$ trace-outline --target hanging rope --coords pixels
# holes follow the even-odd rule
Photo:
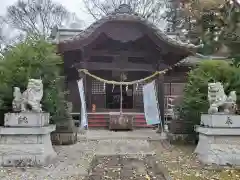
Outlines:
[[[104,83],[104,87],[105,89],[105,84],[113,84],[113,86],[116,85],[120,85],[120,118],[122,118],[123,111],[122,110],[123,97],[122,90],[123,92],[122,86],[124,85],[128,86],[129,85],[137,84],[137,86],[141,83],[149,80],[160,74],[165,74],[166,72],[183,63],[186,60],[182,60],[175,64],[173,66],[161,71],[157,71],[151,75],[145,78],[133,81],[126,82],[122,81],[122,77],[120,81],[120,82],[115,81],[111,80],[106,80],[95,75],[90,73],[87,69],[81,69],[80,68],[79,73],[82,72],[99,81]],[[161,123],[162,133],[163,131],[163,126]]]
[[[99,81],[107,84],[120,85],[128,85],[139,84],[141,83],[149,80],[160,74],[164,74],[168,71],[172,69],[177,66],[178,66],[184,62],[186,60],[182,60],[175,64],[173,66],[161,71],[157,71],[151,75],[145,78],[137,80],[127,82],[123,81],[118,82],[113,80],[107,80],[90,73],[87,69],[80,69],[79,72],[82,72],[91,77]]]
[[[80,69],[79,72],[83,72],[93,78],[100,81],[105,83],[107,84],[122,85],[130,85],[143,82],[153,78],[154,77],[159,74],[161,73],[159,72],[158,71],[151,75],[145,78],[138,80],[127,82],[122,82],[124,81],[120,82],[122,81],[119,82],[111,80],[106,80],[97,76],[94,75],[89,72],[88,70],[84,69]]]

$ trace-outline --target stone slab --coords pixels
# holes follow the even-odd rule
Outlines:
[[[224,128],[240,128],[240,115],[236,115],[222,114],[202,114],[201,117],[201,125],[209,127]]]
[[[36,144],[40,142],[41,142],[42,135],[17,135],[19,136],[11,135],[1,135],[0,138],[0,144]]]
[[[195,131],[201,134],[204,134],[210,136],[218,136],[216,135],[221,136],[240,136],[240,128],[212,128],[206,127],[196,126]]]
[[[151,155],[156,153],[151,149],[151,148],[147,140],[133,140],[119,139],[117,140],[102,140],[98,142],[98,147],[95,153],[97,155],[111,155],[115,154],[122,155],[146,155],[150,154]]]
[[[5,126],[24,127],[38,127],[47,126],[49,123],[49,113],[44,113],[26,112],[23,112],[19,113],[6,113],[4,119],[4,124]]]
[[[199,160],[203,163],[207,165],[213,165],[213,164],[225,166],[228,165],[240,166],[240,143],[236,143],[240,141],[240,136],[211,136],[203,134],[199,134],[199,141],[197,146],[195,150],[195,152],[197,155]]]
[[[15,154],[10,155],[2,156],[2,160],[0,160],[0,165],[2,166],[9,167],[13,166],[18,167],[35,166],[43,166],[48,164],[54,161],[57,155],[55,152],[51,154],[49,154],[45,153],[32,155],[21,155],[23,154],[13,155]]]
[[[56,127],[56,125],[48,125],[50,126],[40,127],[20,127],[22,128],[18,127],[0,127],[0,135],[27,135],[38,134],[36,135],[43,134],[47,134],[52,132],[55,131]]]
[[[51,137],[50,138],[50,133],[46,134],[38,135],[36,135],[33,134],[33,135],[2,135],[0,137],[0,145],[5,144],[45,144],[43,143],[48,142]]]
[[[48,149],[53,150],[51,145],[51,141],[45,141],[44,143],[40,144],[1,144],[0,147],[0,155],[4,155],[19,154],[17,153],[24,155],[32,154],[36,154],[43,153],[44,150]]]
[[[84,133],[78,134],[78,139],[83,140],[120,140],[118,139],[127,140],[141,140],[158,141],[163,139],[159,133],[156,133],[156,130],[148,129],[137,129],[133,131],[115,131],[117,132],[106,130],[88,130]]]
[[[15,137],[17,136],[11,136],[13,143],[10,140],[1,144],[0,145],[0,165],[3,166],[40,166],[48,164],[48,163],[54,159],[55,159],[56,155],[55,151],[53,149],[50,138],[50,133],[46,135],[42,135],[40,142],[38,141],[37,140],[37,144],[30,144],[20,143],[16,143]]]

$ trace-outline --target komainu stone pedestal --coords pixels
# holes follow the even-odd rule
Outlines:
[[[49,125],[49,113],[44,113],[25,112],[21,113],[11,113],[5,114],[5,121],[4,119],[5,127],[0,127],[0,166],[41,166],[49,164],[56,156],[56,153],[53,148],[51,142],[50,133],[56,129],[55,125]]]
[[[199,133],[199,141],[197,146],[195,152],[198,156],[199,160],[203,163],[207,165],[212,165],[212,164],[225,166],[226,165],[240,166],[240,123],[239,125],[240,120],[240,116],[235,115],[219,114],[214,114],[212,115],[202,115],[201,120],[201,126],[197,126],[195,131]]]

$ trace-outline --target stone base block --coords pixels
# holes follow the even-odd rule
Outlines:
[[[18,113],[6,113],[5,115],[4,122],[4,126],[22,127],[38,127],[47,126],[49,123],[49,113],[44,113],[26,112],[22,112]]]
[[[54,131],[55,131],[56,127],[56,125],[48,125],[50,126],[40,127],[0,127],[0,133],[1,137],[3,135],[13,135],[17,136],[22,135],[39,135],[48,134]]]
[[[0,164],[2,166],[8,167],[9,166],[19,167],[30,166],[43,166],[47,165],[52,162],[56,158],[57,154],[56,153],[53,149],[51,146],[51,148],[47,146],[41,145],[30,145],[16,144],[14,145],[4,145],[5,148],[0,150],[1,155]],[[0,149],[4,146],[0,145]]]
[[[203,163],[207,165],[213,165],[213,164],[217,165],[226,166],[230,165],[235,166],[240,166],[240,128],[235,129],[227,128],[211,128],[197,127],[196,130],[199,134],[199,141],[197,146],[195,150],[195,152],[198,156],[199,160]]]
[[[51,141],[50,134],[55,128],[54,124],[46,127],[24,128],[0,128],[0,166],[15,166],[19,167],[24,166],[43,166],[48,164],[56,158],[56,153],[53,148]]]
[[[208,127],[225,128],[230,128],[228,127],[235,128],[240,128],[240,115],[222,114],[202,114],[201,117],[201,125]]]

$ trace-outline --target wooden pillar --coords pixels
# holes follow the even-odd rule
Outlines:
[[[157,78],[156,83],[157,81],[157,89],[158,101],[159,107],[161,118],[162,125],[164,126],[165,116],[165,111],[164,107],[165,109],[164,103],[165,105],[165,96],[164,79],[164,73],[160,73]],[[159,71],[163,70],[163,67],[161,67],[161,63],[157,60],[156,61],[156,66],[155,66],[157,71]],[[161,55],[161,59],[164,59],[164,57],[165,56]]]
[[[164,87],[164,74],[160,74],[158,77],[157,83],[158,85],[158,100],[161,117],[161,120],[164,125],[165,114],[164,103],[165,96]]]
[[[67,97],[68,97],[68,101],[72,102],[73,104],[73,112],[79,112],[81,107],[81,103],[78,89],[77,81],[79,78],[79,74],[76,68],[74,67],[70,67],[72,68],[67,68],[66,71],[67,77],[66,81],[67,79],[67,85],[69,93]]]
[[[88,88],[87,87],[89,83],[87,82],[87,78],[88,79],[86,74],[82,72],[81,74],[80,72],[80,78],[84,79],[83,80],[84,90],[85,99],[86,103],[86,108],[87,112],[89,110],[91,105],[89,104],[90,102],[89,96],[91,96],[91,91],[87,93]],[[81,56],[81,61],[85,63],[83,64],[87,64],[87,60],[89,57],[87,51],[86,52],[85,48],[81,48],[82,55]]]
[[[84,84],[84,76],[86,75],[83,72],[79,72],[79,79],[78,80],[83,79],[83,84]],[[79,111],[81,111],[81,106],[83,105],[81,104],[81,98],[80,98],[80,94],[78,95],[80,99],[80,102],[79,102],[80,103],[80,108],[79,108]],[[84,89],[84,91],[86,90]],[[85,88],[85,86],[84,87]],[[78,90],[79,91],[79,90]],[[79,93],[79,92],[78,92]],[[85,93],[85,92],[84,93]]]
[[[88,84],[87,80],[87,76],[85,73],[83,76],[84,92],[86,104],[86,110],[88,111],[90,107],[90,105],[89,102],[90,104],[89,96],[91,96],[91,92],[87,92],[88,88],[87,89]]]

